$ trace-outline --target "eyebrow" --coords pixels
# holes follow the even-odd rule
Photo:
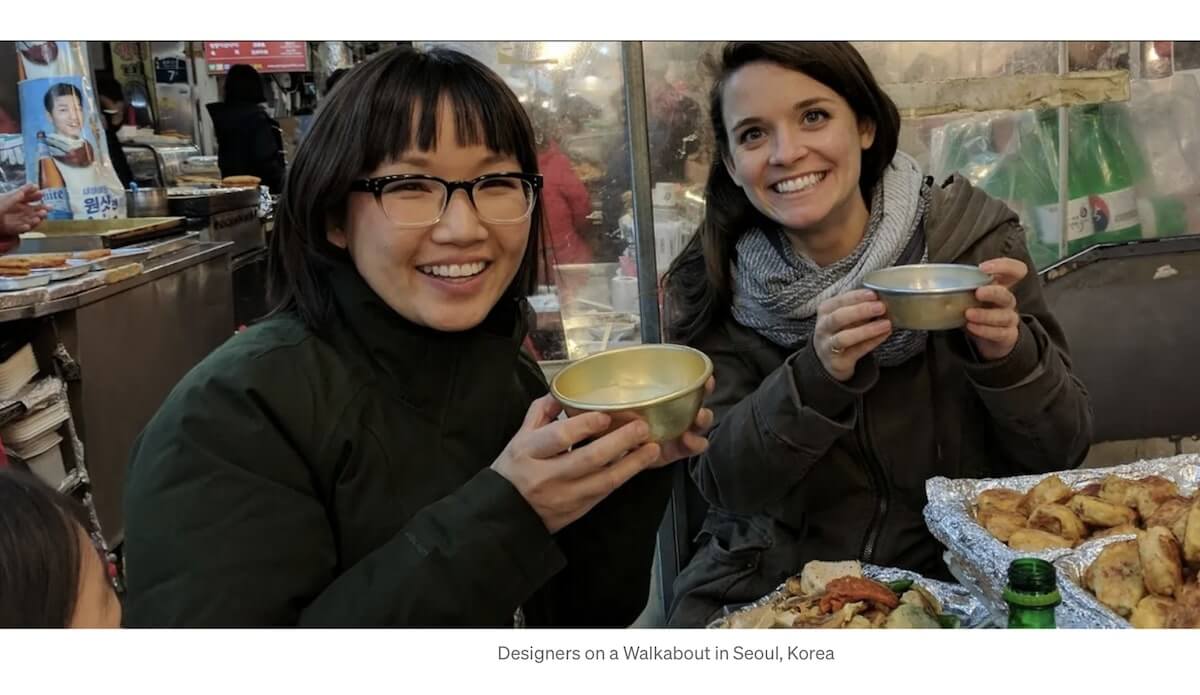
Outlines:
[[[802,100],[794,104],[792,108],[793,111],[800,111],[822,102],[826,102],[833,103],[833,100],[826,97],[814,97],[808,99]],[[754,116],[750,116],[737,121],[730,129],[730,133],[735,132],[741,128],[761,121],[762,119]]]

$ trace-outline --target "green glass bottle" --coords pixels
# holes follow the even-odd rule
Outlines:
[[[1055,567],[1047,561],[1035,558],[1020,558],[1011,563],[1008,570],[1008,584],[1004,592],[1004,598],[1008,605],[1009,619],[1008,628],[1056,628],[1055,610],[1062,600],[1057,587]]]
[[[1084,158],[1087,167],[1089,204],[1092,214],[1094,235],[1090,243],[1118,242],[1136,240],[1142,237],[1135,185],[1135,166],[1131,166],[1126,154],[1110,131],[1104,127],[1099,105],[1088,105],[1079,108],[1078,133],[1072,132],[1071,148],[1076,147],[1075,135],[1079,138],[1080,153]]]
[[[1069,144],[1067,225],[1068,253],[1073,254],[1094,243],[1091,238],[1095,232],[1092,211],[1089,201],[1092,188],[1096,187],[1095,160],[1087,154],[1094,148],[1080,136],[1084,130],[1078,126],[1079,116],[1076,110],[1071,110],[1068,128]],[[1045,182],[1036,211],[1036,224],[1042,241],[1057,254],[1062,233],[1062,219],[1058,202],[1057,180],[1059,153],[1059,131],[1057,110],[1043,110],[1037,114],[1037,138],[1031,140],[1031,147],[1041,149],[1041,157],[1052,164],[1053,180]]]

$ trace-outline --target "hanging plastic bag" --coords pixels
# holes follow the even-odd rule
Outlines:
[[[59,41],[29,42],[16,43],[17,53],[26,181],[37,184],[43,192],[43,200],[50,208],[50,219],[111,219],[126,217],[124,190],[110,159],[102,123],[98,115],[84,43]]]

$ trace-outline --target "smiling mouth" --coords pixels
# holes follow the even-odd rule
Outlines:
[[[828,172],[816,172],[774,183],[771,188],[774,192],[784,194],[802,192],[812,188],[823,180],[826,176]]]
[[[492,263],[481,261],[472,263],[447,265],[432,265],[418,266],[418,270],[423,274],[440,279],[451,280],[463,280],[472,278],[484,272]]]

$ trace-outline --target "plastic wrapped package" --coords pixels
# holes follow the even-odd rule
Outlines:
[[[1123,109],[1128,113],[1133,133],[1147,167],[1146,193],[1154,195],[1165,196],[1197,195],[1200,191],[1200,174],[1195,159],[1190,159],[1185,153],[1185,145],[1193,144],[1200,129],[1200,91],[1190,74],[1167,80],[1137,80],[1132,83],[1132,98],[1128,105],[1114,104],[1109,111],[1116,113]],[[1179,122],[1190,117],[1192,121],[1184,123]]]
[[[956,172],[992,196],[1004,202],[1016,212],[1027,232],[1027,241],[1036,266],[1040,268],[1057,260],[1059,231],[1056,132],[1047,128],[1035,111],[991,112],[949,121],[933,129],[930,135],[930,171],[938,182]]]
[[[112,164],[92,82],[91,71],[84,42],[54,41],[32,42],[16,42],[26,180],[42,189],[44,202],[50,207],[50,219],[109,219],[125,217],[125,192]]]

